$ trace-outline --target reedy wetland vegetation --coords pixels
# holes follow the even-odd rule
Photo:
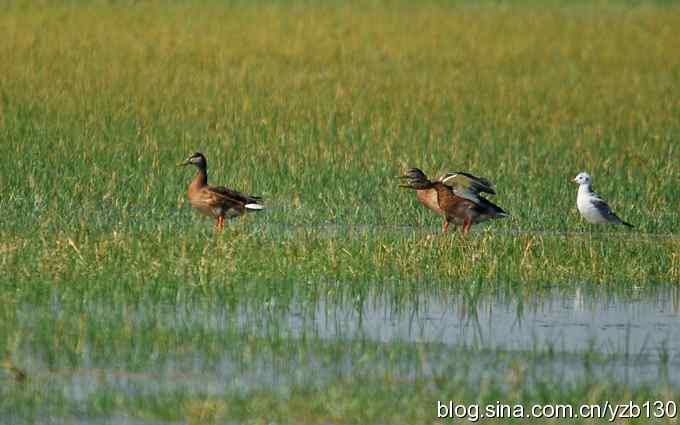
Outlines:
[[[467,389],[449,374],[397,381],[389,369],[422,364],[430,346],[288,337],[284,328],[253,336],[235,326],[220,334],[195,324],[181,332],[164,327],[161,314],[142,321],[133,312],[175,307],[223,305],[230,311],[245,308],[253,314],[320,302],[359,304],[371,296],[385,296],[404,309],[424,294],[462,295],[472,303],[480,294],[501,291],[523,296],[540,294],[546,285],[599,285],[613,291],[680,283],[678,127],[680,120],[680,8],[654,3],[529,3],[514,5],[432,2],[422,4],[267,2],[191,5],[169,2],[131,4],[81,3],[35,5],[19,2],[0,5],[0,189],[0,354],[5,357],[0,412],[35,418],[49,410],[58,416],[129,414],[136,417],[200,421],[291,419],[295,422],[407,422],[432,420],[435,399],[542,401],[552,400],[678,398],[672,390],[583,381],[571,387],[496,385]],[[106,387],[84,401],[58,389],[57,371],[115,367],[133,375],[153,367],[147,356],[190,350],[202,355],[209,375],[211,355],[233,349],[246,366],[252,353],[269,353],[274,362],[303,361],[309,351],[331,363],[346,350],[387,365],[380,373],[346,372],[312,388],[296,380],[285,396],[268,387],[244,395],[237,385],[225,395],[168,391],[142,396]],[[439,219],[417,204],[412,193],[398,189],[397,175],[414,165],[433,175],[461,169],[493,180],[499,193],[493,199],[514,217],[474,227],[470,238],[438,235]],[[210,222],[190,211],[185,192],[193,172],[173,166],[196,149],[207,155],[211,181],[263,196],[269,211],[231,223],[220,236],[213,234]],[[576,213],[574,175],[584,169],[593,175],[597,189],[636,230],[587,226]],[[98,318],[99,305],[119,306]],[[42,398],[43,388],[53,388],[57,396]],[[28,375],[11,384],[15,369]]]

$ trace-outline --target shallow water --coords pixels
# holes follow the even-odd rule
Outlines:
[[[680,389],[680,373],[668,373],[667,366],[680,366],[680,289],[672,286],[654,288],[636,289],[613,293],[579,287],[567,289],[553,288],[525,297],[503,294],[488,295],[471,302],[462,296],[421,296],[397,304],[384,297],[370,297],[360,304],[342,305],[320,302],[312,308],[293,309],[281,314],[271,314],[268,319],[277,323],[276,332],[293,339],[315,337],[329,342],[367,340],[384,344],[427,344],[437,346],[438,354],[452,352],[470,356],[472,360],[465,365],[480,374],[470,373],[470,379],[475,383],[488,367],[487,361],[499,352],[521,355],[526,352],[552,354],[544,362],[538,361],[534,365],[567,380],[580,378],[586,373],[601,375],[603,379],[635,385],[663,382]],[[188,311],[176,312],[175,318],[179,323],[198,322],[219,327],[220,321],[227,318],[214,311]],[[266,335],[268,331],[261,318],[240,312],[230,318],[249,333]],[[599,365],[599,371],[584,370],[592,365],[582,363],[582,353],[601,356],[607,360]],[[445,361],[441,368],[432,363],[430,372],[434,374],[452,364]]]
[[[486,296],[472,303],[459,297],[441,298],[433,297],[418,301],[418,309],[401,308],[396,312],[385,300],[377,299],[369,300],[360,313],[355,310],[337,310],[322,305],[314,319],[324,337],[334,339],[339,331],[345,336],[361,336],[385,342],[397,339],[408,341],[438,342],[454,346],[462,345],[488,349],[525,350],[529,347],[543,348],[550,347],[561,352],[575,352],[590,350],[610,354],[637,354],[658,355],[658,349],[663,346],[672,353],[680,353],[680,293],[677,288],[665,288],[650,296],[635,290],[626,295],[587,292],[580,288],[571,291],[553,290],[525,298]],[[303,329],[304,324],[291,318],[292,326]],[[326,313],[333,310],[331,317]]]
[[[67,311],[60,305],[19,307],[16,317],[28,339],[32,330],[65,320],[77,313],[81,334],[76,355],[39,341],[26,348],[14,358],[38,386],[60,393],[66,400],[85,405],[101,393],[150,398],[171,392],[217,396],[265,389],[285,394],[295,385],[322,385],[337,378],[348,379],[366,374],[386,375],[405,380],[443,375],[475,387],[485,380],[500,380],[518,368],[525,374],[524,385],[543,384],[564,385],[585,380],[620,383],[634,387],[642,385],[680,387],[680,333],[680,290],[674,285],[612,291],[584,286],[567,288],[544,288],[525,297],[505,290],[471,299],[461,294],[412,295],[407,299],[395,300],[383,295],[339,302],[322,300],[279,306],[275,300],[245,303],[231,309],[217,301],[202,304],[121,306],[113,304],[82,304],[79,311]],[[88,322],[99,332],[129,326],[132,344],[101,348],[87,334]],[[181,344],[158,348],[160,335],[176,335]],[[98,423],[143,423],[127,417],[113,418]],[[86,408],[75,417],[89,423]],[[59,417],[51,417],[51,423],[61,423]]]

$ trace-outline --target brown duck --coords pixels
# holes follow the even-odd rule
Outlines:
[[[399,187],[414,189],[418,200],[429,209],[444,217],[442,231],[446,234],[450,222],[462,226],[463,233],[467,235],[472,225],[489,219],[500,218],[510,216],[504,210],[481,196],[480,193],[496,194],[492,183],[487,180],[464,172],[448,173],[431,182],[426,175],[418,168],[413,168],[400,178],[408,180]]]
[[[200,212],[216,219],[215,228],[221,230],[224,226],[224,222],[225,218],[231,218],[239,216],[248,211],[258,211],[265,208],[259,203],[261,197],[249,195],[221,186],[208,186],[207,161],[203,154],[196,152],[178,165],[183,166],[191,164],[195,165],[198,169],[198,173],[188,187],[188,198],[191,205]]]

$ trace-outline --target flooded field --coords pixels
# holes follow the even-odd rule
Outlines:
[[[643,292],[638,289],[612,292],[588,287],[546,288],[539,293],[523,296],[503,291],[471,300],[462,294],[421,294],[405,303],[386,294],[343,303],[329,302],[277,304],[275,298],[257,305],[229,307],[215,302],[183,305],[119,305],[84,303],[79,306],[18,306],[16,336],[23,342],[12,358],[28,377],[21,383],[12,383],[12,375],[6,371],[2,393],[17,384],[46,396],[36,418],[54,424],[69,418],[105,424],[144,424],[173,422],[145,422],[138,412],[129,417],[108,417],[96,400],[141,400],[162,405],[181,394],[180,400],[244,397],[265,392],[286,398],[303,386],[321,391],[340,382],[355,383],[367,377],[388,377],[403,384],[442,379],[472,388],[492,385],[508,393],[521,382],[524,392],[550,385],[565,392],[585,382],[640,388],[680,389],[680,289],[661,285]],[[73,346],[59,348],[58,329],[68,325],[78,327]],[[115,343],[107,347],[107,334]],[[42,329],[42,335],[35,335],[33,329]]]
[[[98,2],[73,1],[45,3],[21,1],[0,3],[0,292],[0,424],[186,424],[405,425],[434,423],[438,400],[467,404],[618,403],[679,400],[680,177],[678,140],[680,117],[680,6],[667,1],[407,1],[301,0]],[[474,226],[466,238],[457,228],[441,234],[441,220],[399,185],[401,175],[414,166],[433,176],[462,171],[490,180],[497,193],[489,198],[512,216]],[[197,150],[207,157],[210,183],[261,196],[264,210],[229,222],[220,234],[188,204],[187,189],[195,171],[175,166]],[[576,209],[576,173],[590,172],[597,190],[633,228],[588,224]],[[620,420],[627,425],[650,423],[641,418]]]

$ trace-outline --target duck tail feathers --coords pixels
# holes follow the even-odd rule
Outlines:
[[[484,198],[480,198],[482,202],[481,201],[481,206],[493,217],[497,218],[501,218],[510,217],[511,215],[500,207],[495,204]]]

